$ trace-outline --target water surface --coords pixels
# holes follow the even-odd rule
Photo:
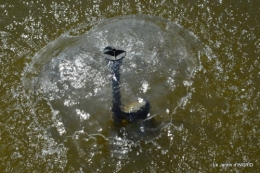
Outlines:
[[[259,31],[259,1],[161,1],[95,1],[91,2],[75,1],[56,1],[33,1],[0,2],[1,13],[0,18],[1,97],[0,106],[1,123],[0,128],[1,161],[0,168],[1,172],[186,172],[259,172],[259,107],[260,103],[259,78],[259,52],[260,48]],[[156,122],[154,127],[146,130],[150,133],[142,133],[142,124],[132,124],[125,127],[120,135],[114,130],[110,118],[111,95],[110,74],[102,58],[102,51],[105,46],[118,43],[126,49],[127,55],[121,68],[122,95],[125,103],[144,98],[151,102],[151,114]],[[145,14],[140,16],[133,18],[133,14]]]

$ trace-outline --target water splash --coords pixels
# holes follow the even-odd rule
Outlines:
[[[98,142],[97,136],[102,136],[102,140],[109,144],[111,156],[122,159],[126,159],[139,142],[143,140],[152,140],[160,135],[160,131],[168,126],[177,108],[184,109],[192,97],[193,76],[203,69],[200,58],[202,56],[210,58],[211,51],[200,43],[197,37],[185,30],[181,26],[158,17],[139,15],[107,19],[97,23],[93,29],[81,35],[75,35],[70,32],[64,34],[35,54],[33,61],[26,67],[23,81],[26,89],[38,98],[44,98],[56,114],[52,118],[53,124],[48,131],[53,139],[59,142],[78,147],[82,156],[86,155],[85,151],[94,152],[85,148],[80,143],[86,141],[95,141],[93,145],[106,146]],[[149,100],[152,108],[148,119],[155,119],[154,122],[145,121],[132,124],[121,128],[117,131],[111,127],[110,120],[111,95],[110,74],[102,55],[102,49],[108,45],[118,45],[126,49],[127,55],[123,63],[121,77],[122,82],[121,91],[123,103],[139,102],[141,97]],[[83,159],[80,155],[77,159]]]

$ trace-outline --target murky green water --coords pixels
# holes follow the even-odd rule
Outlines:
[[[90,2],[77,0],[57,1],[0,1],[0,95],[0,172],[222,172],[259,172],[260,150],[259,130],[260,80],[259,64],[260,42],[260,24],[259,19],[260,1],[177,1],[140,1],[94,1]],[[110,116],[111,96],[110,73],[102,59],[93,59],[102,55],[102,49],[109,43],[123,45],[128,53],[121,68],[122,98],[124,102],[145,98],[151,103],[151,115],[154,119],[154,125],[148,128],[139,123],[129,124],[118,131],[114,129]],[[105,25],[106,21],[115,20],[115,24],[122,27],[116,31],[120,35],[115,41],[110,34],[106,35],[114,25]],[[149,20],[144,20],[146,14],[151,16]],[[130,17],[135,14],[145,14]]]

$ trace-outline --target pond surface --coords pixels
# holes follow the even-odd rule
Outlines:
[[[1,172],[221,172],[259,172],[260,141],[259,136],[260,115],[259,111],[260,99],[260,79],[259,64],[260,42],[259,1],[178,1],[142,1],[94,1],[90,2],[80,1],[38,1],[0,2],[1,13],[0,18],[0,74],[1,97],[0,104],[0,168]],[[153,120],[151,125],[141,121],[116,128],[111,119],[112,92],[110,70],[102,55],[103,49],[109,45],[121,46],[127,52],[120,69],[122,103],[127,105],[142,99],[148,100],[151,106],[149,117]]]

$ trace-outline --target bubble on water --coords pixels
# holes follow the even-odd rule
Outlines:
[[[183,81],[183,85],[186,86],[191,86],[193,82],[191,81]]]
[[[144,99],[140,98],[138,98],[138,102],[141,103],[145,102],[144,101]]]
[[[56,127],[60,135],[61,136],[66,133],[66,131],[63,123],[59,121],[56,122]]]
[[[90,115],[90,114],[85,112],[84,110],[76,109],[77,116],[78,114],[80,116],[80,120],[83,121],[89,119]]]
[[[142,88],[140,89],[144,92],[142,93],[146,93],[149,88],[149,85],[145,80],[142,84]]]

